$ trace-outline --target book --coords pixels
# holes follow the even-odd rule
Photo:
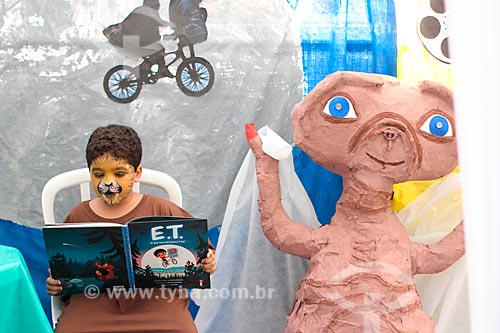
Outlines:
[[[201,262],[206,257],[209,249],[207,219],[161,216],[153,217],[143,217],[129,221],[124,225],[113,223],[65,223],[46,226],[42,228],[52,277],[62,282],[61,296],[85,292],[89,286],[102,292],[109,290],[133,290],[137,288],[210,288],[210,274],[202,270]]]

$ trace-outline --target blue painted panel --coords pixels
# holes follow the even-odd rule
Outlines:
[[[337,71],[355,71],[384,74],[397,76],[397,50],[395,8],[393,0],[318,0],[306,3],[315,8],[308,8],[308,12],[314,13],[309,20],[304,20],[301,29],[301,41],[303,56],[304,79],[305,83],[304,88],[305,95],[310,91],[327,75]],[[341,177],[316,164],[302,151],[298,147],[294,147],[293,155],[296,172],[301,180],[314,206],[319,220],[322,224],[329,223],[335,212],[335,205],[342,191],[342,184]],[[329,25],[324,24],[329,21]]]

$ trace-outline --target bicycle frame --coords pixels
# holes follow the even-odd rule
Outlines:
[[[165,69],[170,73],[172,78],[176,77],[170,72],[169,67],[173,64],[178,60],[184,61],[187,59],[195,57],[194,44],[183,44],[182,41],[179,41],[178,46],[176,50],[167,52],[165,51],[163,55],[164,58],[171,55],[175,55],[174,59],[169,62],[165,64]],[[154,84],[160,77],[158,73],[153,75],[150,71],[145,72],[141,71],[140,65],[136,66],[140,71],[140,80],[145,84]],[[185,54],[188,53],[184,51],[185,48],[188,48],[190,54]]]
[[[164,57],[166,57],[170,55],[175,55],[175,58],[171,61],[165,65],[166,69],[169,70],[169,67],[178,60],[180,59],[183,61],[189,58],[191,58],[195,57],[194,45],[192,44],[184,45],[182,46],[180,41],[176,50],[164,53]],[[184,53],[184,48],[186,48],[186,46],[189,50],[189,57],[187,57],[185,51]]]

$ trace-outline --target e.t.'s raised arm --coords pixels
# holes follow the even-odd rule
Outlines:
[[[438,273],[446,269],[454,263],[464,255],[465,251],[464,237],[463,222],[461,222],[453,231],[440,241],[434,244],[411,243],[411,257],[413,274],[431,274]]]
[[[246,124],[246,130],[247,140],[256,159],[256,165],[257,179],[259,190],[259,208],[261,216],[261,224],[264,234],[273,245],[280,250],[290,254],[306,258],[310,258],[312,253],[316,252],[319,249],[314,240],[316,231],[310,227],[292,221],[284,209],[281,200],[281,195],[279,173],[279,161],[266,154],[262,150],[262,142],[253,124]]]

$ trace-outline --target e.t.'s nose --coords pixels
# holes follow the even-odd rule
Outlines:
[[[399,135],[397,131],[389,129],[385,129],[383,132],[383,134],[386,139],[391,141],[396,139],[398,136]]]

